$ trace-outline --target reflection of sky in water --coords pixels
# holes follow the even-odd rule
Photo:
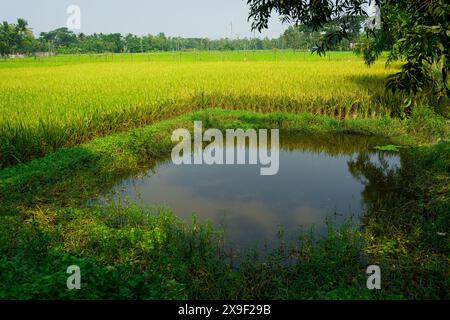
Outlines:
[[[260,176],[260,165],[219,166],[191,165],[174,166],[170,162],[162,164],[146,175],[127,180],[116,186],[114,190],[129,199],[145,205],[160,205],[169,207],[181,217],[189,221],[194,211],[201,221],[209,221],[224,225],[227,239],[243,247],[274,239],[279,226],[283,226],[287,233],[293,232],[301,226],[307,228],[315,225],[317,232],[323,232],[325,225],[324,221],[327,216],[340,223],[347,217],[354,217],[356,222],[363,209],[361,193],[364,189],[364,184],[352,176],[348,169],[348,161],[355,158],[358,154],[331,156],[323,152],[293,151],[280,151],[280,172],[274,176]],[[383,156],[390,168],[398,166],[400,162],[398,156]],[[378,158],[381,154],[372,153],[369,160],[377,165],[382,163]]]

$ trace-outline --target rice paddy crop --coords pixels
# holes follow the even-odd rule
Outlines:
[[[64,56],[41,59],[6,60],[0,62],[0,167],[28,161],[36,157],[42,156],[58,148],[76,145],[93,138],[143,125],[191,111],[208,108],[241,109],[262,112],[285,111],[293,113],[306,112],[329,115],[340,118],[385,116],[397,112],[402,100],[386,93],[384,89],[384,77],[395,71],[396,65],[388,70],[382,61],[369,68],[357,57],[350,53],[335,53],[323,58],[303,52],[267,51],[230,53],[217,52],[165,53],[126,55]]]

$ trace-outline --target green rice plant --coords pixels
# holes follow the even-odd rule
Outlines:
[[[272,112],[281,111],[293,113],[309,112],[315,114],[330,115],[340,119],[352,117],[380,117],[397,113],[402,99],[385,93],[383,79],[396,70],[386,69],[383,62],[369,68],[352,53],[331,53],[334,57],[326,58],[284,51],[278,52],[276,61],[272,58],[273,52],[258,52],[207,52],[181,53],[162,53],[129,55],[69,56],[60,56],[43,59],[8,60],[0,62],[0,168],[28,161],[62,147],[73,146],[97,137],[141,126],[192,111],[210,108],[237,109],[261,112]]]

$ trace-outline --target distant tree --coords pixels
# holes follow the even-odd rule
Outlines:
[[[19,18],[16,24],[10,24],[5,21],[0,25],[0,55],[4,56],[16,53],[27,53],[33,50],[34,44],[34,37],[31,31],[28,27],[27,21]]]
[[[294,51],[302,48],[301,44],[302,36],[301,32],[297,28],[293,26],[289,26],[289,28],[284,32],[283,37],[285,39],[287,47],[293,49]]]
[[[3,56],[9,55],[12,51],[13,45],[13,32],[12,28],[8,22],[5,21],[4,20],[0,26],[0,55]]]
[[[132,34],[128,34],[125,38],[125,49],[127,52],[134,53],[141,52],[141,40],[137,36]]]
[[[76,43],[77,41],[77,36],[71,31],[64,27],[63,28],[59,28],[49,32],[42,32],[40,35],[40,39],[41,43],[47,44],[51,47],[57,48],[66,48]]]
[[[124,36],[119,33],[108,34],[96,33],[89,35],[82,33],[77,35],[66,28],[60,28],[47,32],[42,32],[37,40],[28,28],[24,33],[23,22],[18,23],[12,24],[0,25],[0,54],[7,55],[13,52],[22,52],[28,54],[38,51],[48,51],[65,54],[78,53],[131,52],[129,53],[156,51],[195,50],[268,50],[275,48],[290,48],[289,42],[283,37],[273,39],[265,38],[264,39],[256,38],[251,39],[245,38],[235,39],[225,38],[219,39],[197,38],[168,37],[163,33],[152,35],[138,36],[130,34]],[[15,44],[20,42],[20,46]],[[306,33],[302,36],[306,37]]]
[[[330,41],[328,49],[350,49],[349,46],[350,42],[356,42],[360,35],[365,17],[356,16],[358,17],[351,17],[347,19],[346,17],[326,23],[319,30],[315,30],[311,27],[304,24],[300,25],[291,25],[284,33],[282,37],[286,41],[287,47],[295,50],[298,49],[310,49],[317,45],[320,41],[323,33],[330,33],[339,30],[341,26],[342,20],[346,19],[348,24],[348,35],[346,39],[347,41],[345,45],[340,45],[340,42],[336,41],[332,43]]]

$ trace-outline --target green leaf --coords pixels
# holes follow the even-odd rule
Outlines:
[[[377,146],[373,148],[376,150],[383,151],[398,152],[401,150],[399,149],[403,147],[402,146],[394,145],[385,145],[383,146]]]

